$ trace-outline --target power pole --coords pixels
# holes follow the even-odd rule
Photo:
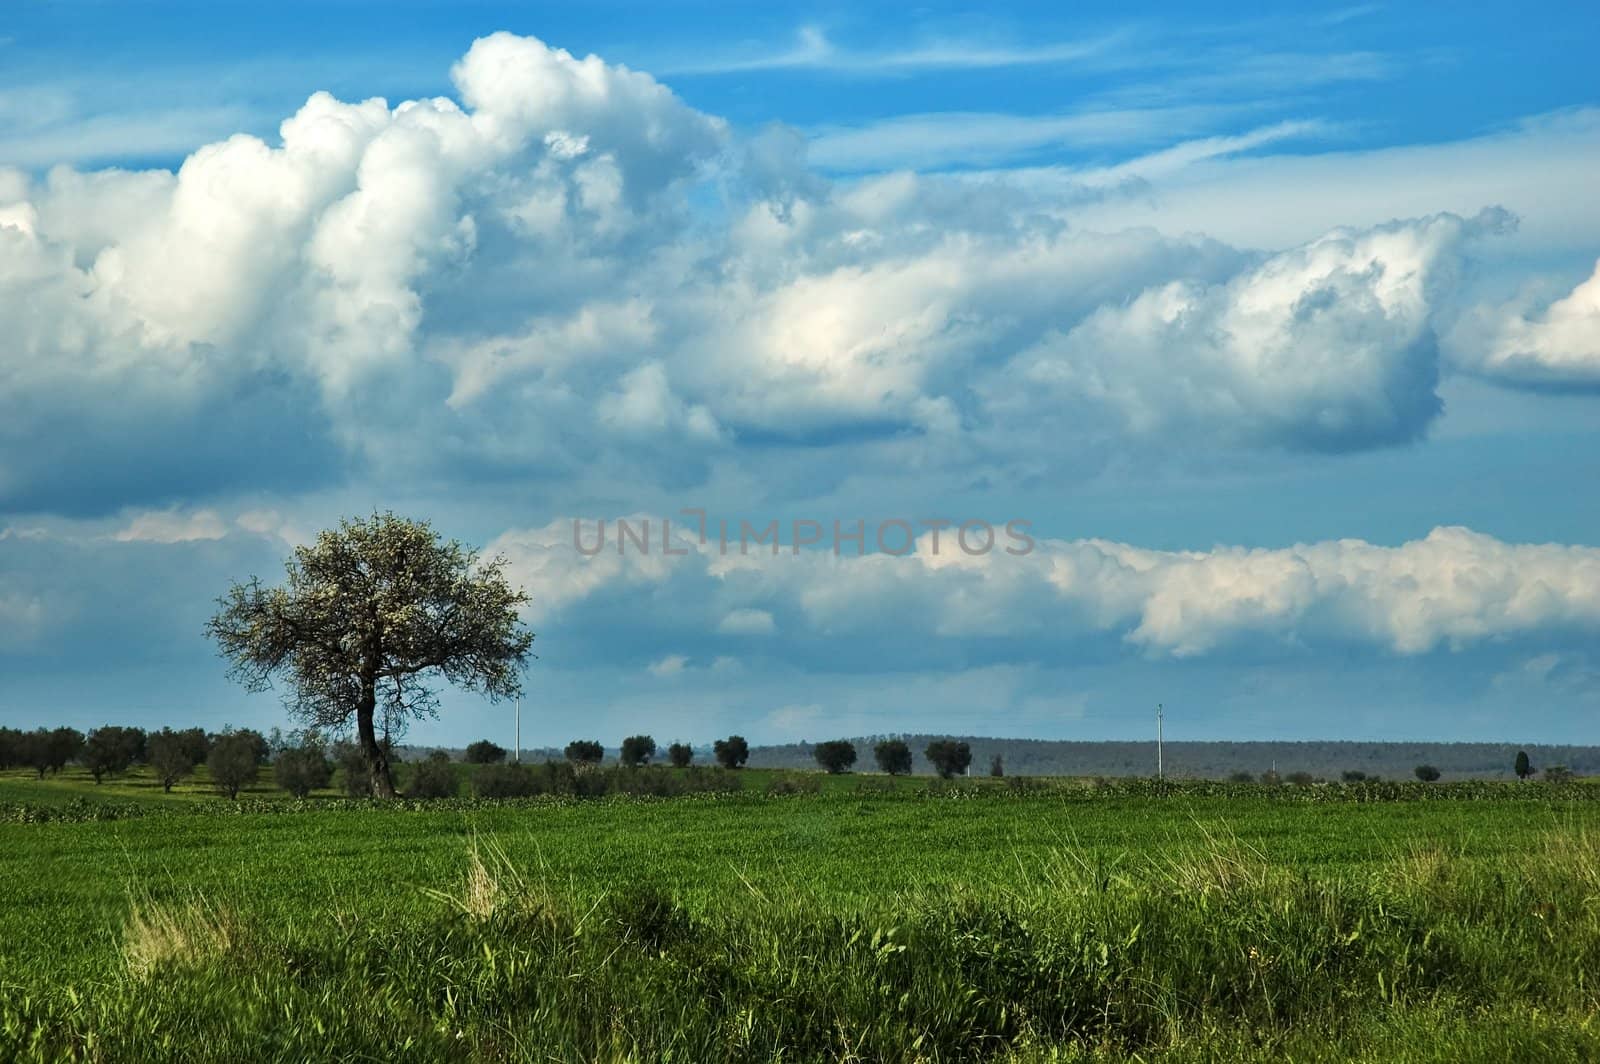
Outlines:
[[[520,763],[520,693],[515,700],[515,732],[513,758],[513,763]]]
[[[1158,703],[1157,712],[1158,735],[1157,740],[1157,774],[1158,780],[1163,778],[1163,719],[1164,713],[1162,705]]]

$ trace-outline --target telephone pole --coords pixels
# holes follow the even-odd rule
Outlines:
[[[1163,778],[1163,721],[1164,713],[1162,704],[1157,705],[1157,723],[1158,727],[1157,740],[1157,780]]]
[[[515,698],[515,732],[513,758],[513,763],[520,763],[520,693]]]

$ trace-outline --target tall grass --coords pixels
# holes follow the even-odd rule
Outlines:
[[[799,880],[786,889],[751,888],[694,909],[644,879],[587,898],[514,861],[492,840],[470,839],[456,888],[429,892],[431,904],[389,921],[330,921],[270,929],[239,926],[224,899],[131,903],[123,945],[127,965],[89,993],[0,996],[0,1059],[736,1061],[1176,1060],[1429,1060],[1592,1059],[1600,1050],[1595,972],[1600,972],[1600,836],[1564,829],[1497,865],[1426,847],[1359,870],[1313,875],[1222,834],[1184,852],[1106,864],[1069,848],[1024,864],[1001,886],[928,889],[850,903],[817,899]]]

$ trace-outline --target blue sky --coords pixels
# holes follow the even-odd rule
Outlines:
[[[278,702],[231,689],[199,631],[213,599],[235,578],[275,575],[291,547],[341,516],[392,507],[506,556],[531,595],[540,659],[529,675],[523,736],[537,743],[648,730],[662,740],[741,732],[760,742],[903,730],[1085,738],[1140,736],[1157,700],[1175,737],[1589,740],[1600,699],[1600,199],[1599,16],[1579,8],[1349,5],[1296,14],[1140,4],[1103,16],[1039,7],[333,3],[248,6],[64,2],[9,4],[0,18],[0,652],[0,723],[282,723]],[[573,519],[675,520],[684,508],[785,529],[783,553],[582,556],[570,546]],[[788,551],[796,521],[912,522],[922,538],[906,558]],[[923,519],[1027,521],[1039,548],[1022,558],[935,550]],[[506,734],[506,709],[447,695],[444,719],[415,727],[418,742]]]

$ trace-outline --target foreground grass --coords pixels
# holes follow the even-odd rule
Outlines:
[[[111,822],[0,825],[0,1059],[749,1060],[1560,1060],[1600,1056],[1592,976],[1600,959],[1600,818],[1589,803],[1492,802],[1300,805],[1245,799],[1195,804],[1147,799],[1066,802],[1049,796],[917,800],[824,796],[549,804],[449,812],[331,811],[226,817],[179,815]]]

